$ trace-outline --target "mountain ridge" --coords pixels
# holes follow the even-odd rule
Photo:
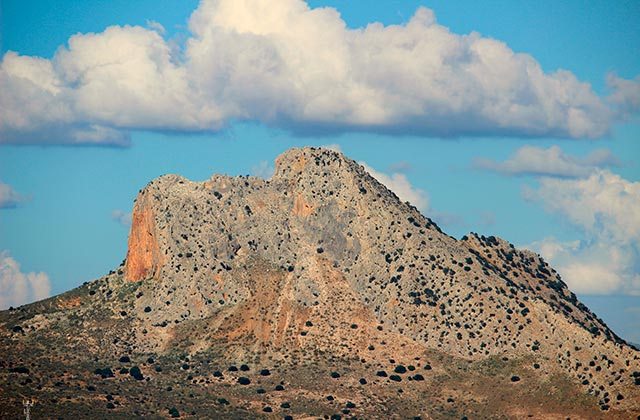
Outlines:
[[[385,365],[429,366],[443,377],[481,376],[490,361],[492,370],[516,366],[524,373],[507,378],[507,384],[518,383],[526,376],[537,389],[552,389],[549,378],[559,377],[576,404],[560,400],[547,408],[525,404],[518,393],[505,399],[538,416],[585,411],[584,416],[605,414],[621,418],[640,409],[640,353],[616,335],[568,290],[558,274],[537,254],[516,248],[502,239],[470,234],[458,240],[444,233],[436,224],[371,177],[362,166],[336,152],[322,149],[291,149],[277,158],[273,178],[214,176],[203,182],[192,182],[178,175],[165,175],[154,180],[139,192],[134,207],[127,257],[120,268],[77,291],[1,314],[0,321],[10,332],[0,334],[0,348],[9,349],[54,336],[61,345],[95,350],[105,362],[119,354],[198,358],[205,354],[221,363],[244,360],[260,366],[289,366],[305,372],[309,363],[343,366],[348,360],[371,366],[368,381],[378,387],[423,382],[432,387],[440,379],[386,374]],[[381,395],[398,405],[404,400],[394,393],[368,394],[361,382],[347,385],[361,401],[348,413],[376,417],[390,415],[372,402]],[[300,415],[333,414],[327,398],[312,395],[324,385],[299,384]],[[417,401],[403,410],[427,417],[444,418],[459,412],[445,399],[440,403],[450,414],[418,407],[434,401],[414,388],[402,390]],[[479,401],[492,399],[489,389],[475,388],[471,396],[458,395],[455,405],[483,415]],[[56,336],[55,327],[63,323],[47,318],[47,310],[68,322],[78,322],[76,338]],[[233,407],[215,407],[220,416],[232,409],[256,413],[256,399],[238,395]],[[452,374],[447,364],[424,364],[424,357],[446,359],[459,370]],[[31,332],[19,317],[44,323]],[[353,381],[335,370],[327,378]],[[100,325],[111,325],[91,338]],[[511,407],[511,417],[523,415]],[[501,384],[507,396],[513,391]],[[364,410],[368,403],[379,409]],[[15,359],[5,368],[15,369]],[[466,364],[478,368],[470,372]]]

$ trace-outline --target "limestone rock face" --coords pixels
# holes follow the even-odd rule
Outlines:
[[[552,268],[535,253],[518,250],[504,240],[471,234],[458,241],[442,232],[434,223],[372,178],[360,165],[334,151],[308,148],[291,150],[278,158],[273,179],[215,176],[202,183],[171,175],[154,180],[140,194],[135,208],[125,275],[128,280],[149,280],[143,296],[136,302],[140,309],[151,306],[152,311],[143,314],[141,324],[147,330],[181,330],[180,323],[208,319],[208,332],[192,339],[194,348],[204,348],[210,340],[238,341],[256,348],[306,347],[340,351],[335,342],[376,336],[378,327],[418,344],[473,359],[515,351],[544,353],[580,378],[588,378],[588,389],[595,390],[614,379],[603,370],[574,371],[575,362],[587,365],[593,357],[606,366],[600,355],[605,353],[622,365],[637,355],[573,295]],[[176,334],[150,334],[149,348],[170,348]],[[299,336],[309,319],[323,326],[323,333]],[[359,325],[357,333],[348,328],[353,322]]]
[[[458,240],[445,234],[431,220],[376,181],[358,163],[330,150],[306,148],[291,150],[278,157],[273,178],[214,176],[203,182],[193,182],[173,174],[154,179],[139,193],[135,204],[125,266],[83,289],[84,298],[55,297],[46,309],[59,317],[88,320],[77,331],[77,346],[93,346],[95,351],[163,355],[217,355],[217,360],[252,360],[264,363],[291,365],[350,360],[381,369],[390,361],[417,364],[438,354],[442,364],[433,368],[454,384],[461,371],[450,367],[468,364],[479,367],[480,383],[498,372],[495,364],[514,359],[528,362],[527,375],[538,380],[534,388],[552,394],[563,388],[551,379],[563,377],[592,402],[568,401],[567,394],[558,393],[558,404],[535,412],[545,418],[597,405],[604,413],[614,409],[623,417],[640,409],[640,353],[620,339],[567,289],[560,277],[538,254],[517,249],[502,239],[470,234]],[[465,391],[483,400],[494,398],[491,392],[478,387]],[[416,405],[432,406],[433,400],[421,400],[428,389],[415,389]],[[381,395],[362,396],[362,403],[374,407]],[[303,385],[310,405],[315,385]],[[392,416],[376,409],[364,417]],[[510,416],[525,417],[528,412],[510,410]],[[111,322],[109,330],[91,322]],[[520,401],[523,394],[514,394],[510,398]],[[478,411],[477,416],[492,415]]]
[[[134,208],[132,216],[132,222],[128,245],[128,249],[125,268],[126,275],[126,279],[132,281],[140,281],[158,274],[162,265],[163,258],[160,252],[160,245],[158,242],[158,235],[156,231],[156,222],[152,203],[152,199],[149,195],[141,194]]]

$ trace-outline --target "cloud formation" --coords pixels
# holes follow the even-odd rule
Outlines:
[[[265,179],[269,179],[273,176],[275,169],[273,165],[269,161],[264,160],[255,165],[251,169],[251,175],[259,177]]]
[[[12,306],[16,307],[28,303],[46,298],[50,295],[51,288],[48,276],[43,272],[36,273],[34,272],[25,273],[21,272],[19,263],[8,254],[7,250],[0,252],[0,310],[6,309]]]
[[[0,181],[0,209],[11,208],[15,207],[24,200],[23,196],[15,191],[11,186]]]
[[[617,292],[635,295],[640,295],[640,182],[631,182],[607,170],[598,170],[585,179],[565,179],[541,178],[539,189],[524,189],[525,198],[541,203],[548,211],[559,215],[581,231],[585,239],[577,241],[563,242],[549,237],[530,246],[556,265],[565,280],[572,289],[581,293],[600,294]]]
[[[429,201],[427,193],[423,190],[412,186],[405,174],[396,172],[395,173],[387,174],[376,170],[368,165],[367,163],[361,161],[357,163],[362,165],[366,171],[370,173],[372,177],[392,191],[404,202],[407,201],[424,213],[429,209]]]
[[[405,173],[410,172],[413,168],[411,164],[409,162],[405,161],[399,161],[394,163],[389,166],[389,170],[393,172],[398,172]]]
[[[607,84],[612,92],[608,99],[608,100],[612,105],[619,119],[626,119],[636,114],[640,109],[640,75],[631,80],[623,79],[614,74],[609,74],[607,77]]]
[[[489,159],[481,158],[475,159],[473,164],[476,168],[498,172],[507,175],[523,175],[565,177],[569,178],[576,177],[586,177],[593,173],[595,169],[601,167],[620,166],[620,161],[607,149],[596,149],[584,158],[579,158],[565,154],[556,144],[546,149],[527,145],[520,148],[506,161],[498,162]]]
[[[428,193],[422,189],[414,187],[403,172],[399,171],[388,174],[377,170],[368,165],[365,161],[357,162],[364,167],[366,171],[370,173],[372,177],[396,194],[401,201],[408,202],[415,207],[422,213],[428,216],[438,224],[445,227],[464,226],[466,221],[459,215],[454,213],[439,211],[431,208]]]
[[[504,135],[514,136],[598,137],[607,133],[615,117],[607,99],[597,96],[589,86],[564,69],[547,74],[532,56],[512,51],[505,43],[475,33],[460,35],[437,23],[433,11],[420,7],[406,24],[385,26],[376,22],[360,29],[350,29],[334,8],[311,9],[303,0],[203,0],[189,19],[190,37],[176,47],[176,43],[164,38],[162,28],[151,22],[147,28],[136,26],[110,26],[100,33],[76,34],[50,60],[7,52],[0,63],[0,143],[77,144],[128,145],[130,130],[217,132],[235,121],[256,121],[302,134],[360,131],[397,134],[445,136]],[[621,108],[632,109],[638,94],[627,90],[627,81],[610,76],[611,100]]]
[[[117,209],[112,211],[111,216],[112,220],[113,220],[125,227],[129,227],[131,225],[132,219],[132,214],[131,212],[127,212]]]

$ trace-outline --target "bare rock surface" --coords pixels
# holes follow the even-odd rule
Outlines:
[[[102,278],[56,297],[0,313],[0,418],[20,417],[23,397],[37,399],[33,411],[52,416],[127,417],[134,415],[235,418],[266,417],[320,418],[326,416],[369,418],[567,418],[634,418],[640,414],[640,352],[620,339],[568,289],[556,272],[534,252],[516,249],[503,239],[470,234],[459,240],[446,235],[430,220],[372,178],[360,165],[336,152],[320,149],[292,149],[278,158],[273,178],[213,176],[205,182],[193,182],[176,175],[165,175],[151,182],[140,192],[135,203],[127,256],[123,265]]]

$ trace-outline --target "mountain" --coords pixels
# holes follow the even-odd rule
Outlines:
[[[203,182],[193,182],[176,175],[165,175],[149,183],[136,198],[126,260],[104,277],[57,296],[0,313],[0,417],[21,419],[23,398],[34,398],[33,417],[120,417],[143,416],[198,418],[317,418],[334,416],[365,418],[633,418],[640,414],[640,352],[618,337],[572,293],[558,275],[539,255],[515,247],[502,239],[469,234],[457,241],[370,176],[362,166],[334,151],[306,148],[290,150],[277,158],[273,178],[214,176]]]

